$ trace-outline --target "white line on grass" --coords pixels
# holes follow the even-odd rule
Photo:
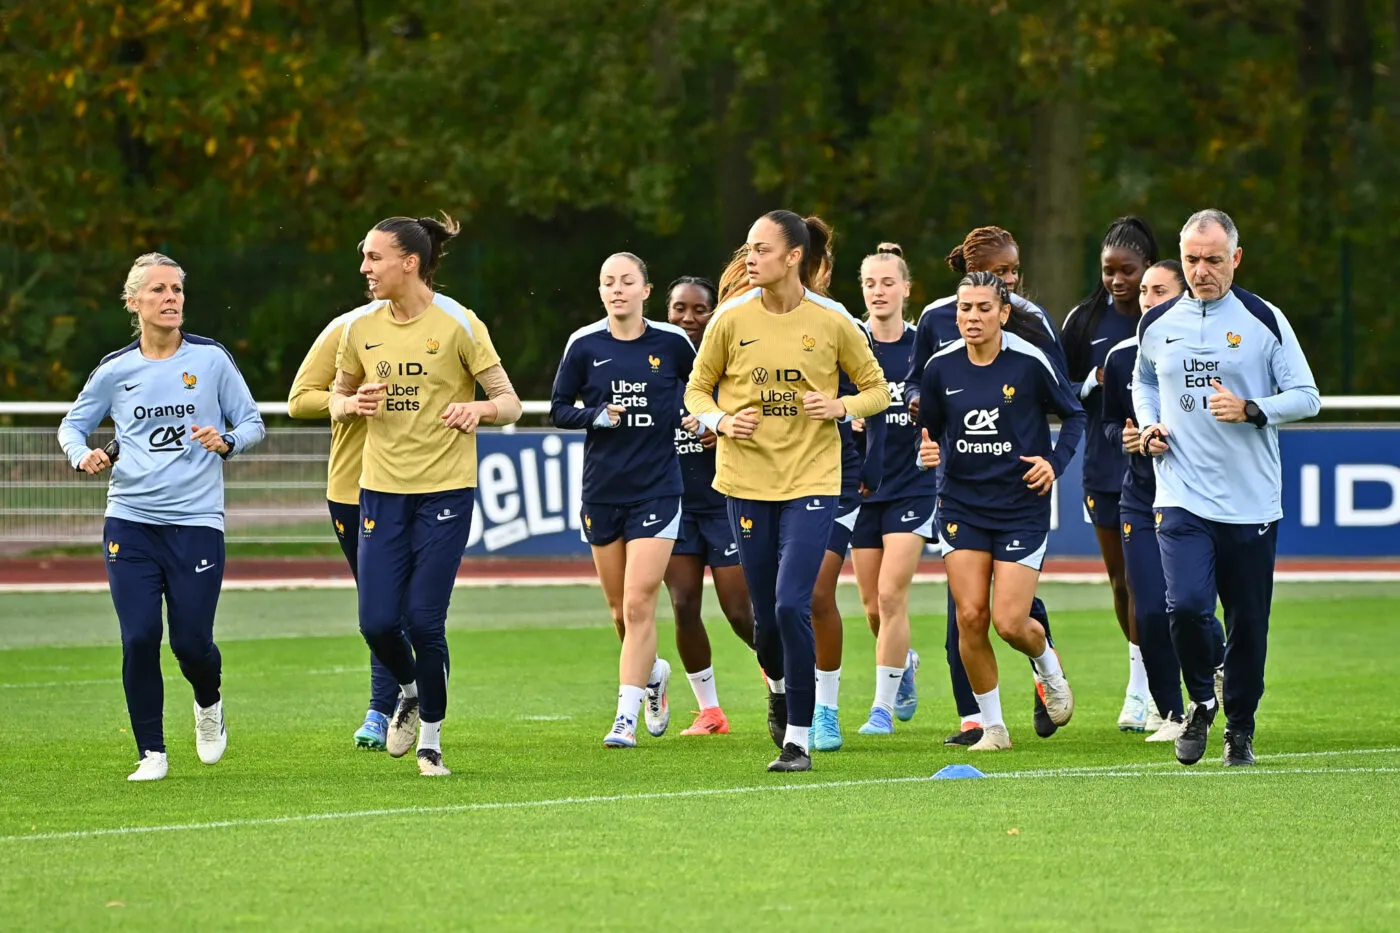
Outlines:
[[[790,791],[805,791],[932,782],[928,775],[790,784],[754,785],[735,787],[602,795],[528,800],[378,809],[188,823],[37,833],[0,837],[0,844],[119,836],[403,816],[560,807],[589,804],[699,798]],[[1260,768],[1234,769],[1213,768],[1144,773],[1141,769],[1160,765],[1157,761],[1113,766],[1093,766],[1082,768],[1055,768],[987,773],[984,777],[996,779],[1196,777],[1218,777],[1229,775],[1400,774],[1400,767],[1301,768],[1281,769]],[[1260,757],[1264,763],[1275,758],[1302,758],[1340,755],[1400,753],[1400,748],[1285,753]]]

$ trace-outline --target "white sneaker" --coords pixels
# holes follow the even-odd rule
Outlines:
[[[139,762],[136,770],[128,776],[128,781],[136,782],[155,781],[163,779],[168,775],[168,762],[166,753],[153,751],[147,751]]]
[[[1148,714],[1145,727],[1145,731],[1151,733],[1156,731],[1162,727],[1167,721],[1161,715],[1154,701],[1149,701],[1148,706]]]
[[[434,749],[419,749],[416,756],[420,775],[434,777],[447,776],[451,774],[450,770],[444,766],[440,750]]]
[[[969,751],[986,751],[1009,750],[1012,746],[1008,731],[1004,724],[984,727],[982,739],[969,747]]]
[[[220,761],[226,749],[227,743],[226,726],[222,710],[222,700],[205,709],[194,703],[197,754],[205,765],[213,765]]]
[[[1063,671],[1050,675],[1041,675],[1041,681],[1044,691],[1043,699],[1048,716],[1057,727],[1066,725],[1070,720],[1074,709],[1074,697]]]
[[[391,718],[386,738],[386,749],[390,757],[397,758],[403,757],[415,745],[420,725],[420,699],[416,697],[409,698],[401,695]]]
[[[618,715],[611,730],[604,736],[603,745],[608,748],[636,748],[635,728],[634,723],[622,715]]]
[[[1129,693],[1125,698],[1117,723],[1120,731],[1142,732],[1145,730],[1148,717],[1148,702],[1146,698],[1140,695]]]
[[[1174,742],[1184,731],[1184,722],[1167,719],[1163,721],[1162,726],[1146,737],[1145,742]]]
[[[648,732],[654,737],[660,737],[667,731],[670,720],[670,713],[667,693],[671,669],[668,662],[658,658],[652,670],[653,680],[647,684],[644,716]]]

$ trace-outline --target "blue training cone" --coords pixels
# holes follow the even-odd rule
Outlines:
[[[933,775],[931,779],[955,779],[982,778],[986,775],[973,766],[965,764],[952,764],[944,767]]]

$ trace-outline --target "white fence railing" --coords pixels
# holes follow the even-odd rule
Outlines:
[[[88,545],[100,538],[106,495],[106,479],[78,475],[66,461],[55,439],[57,422],[71,407],[65,402],[0,402],[0,415],[53,418],[51,425],[0,428],[0,556],[75,545]],[[324,496],[330,434],[325,423],[307,422],[302,426],[270,426],[267,439],[246,457],[235,458],[225,467],[227,540],[232,543],[298,543],[331,541]],[[1400,396],[1323,396],[1324,411],[1400,411]],[[548,413],[549,403],[542,401],[524,401],[524,414],[537,417]],[[286,415],[286,403],[259,403],[264,415]],[[110,426],[97,429],[92,441],[99,446],[113,435]]]

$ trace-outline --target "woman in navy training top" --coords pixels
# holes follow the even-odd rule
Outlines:
[[[1135,367],[1138,343],[1135,335],[1112,347],[1105,361],[1103,377],[1103,432],[1107,441],[1122,448],[1128,462],[1121,482],[1120,529],[1135,627],[1152,701],[1149,722],[1155,718],[1160,723],[1145,740],[1149,742],[1173,742],[1183,730],[1183,709],[1180,668],[1170,636],[1164,575],[1154,527],[1155,476],[1151,457],[1141,453],[1139,428],[1133,422],[1131,383]],[[1187,285],[1180,262],[1165,259],[1148,269],[1140,285],[1140,306],[1143,313],[1186,292]],[[1223,652],[1223,630],[1219,630],[1219,652]],[[1217,672],[1217,693],[1222,682]]]
[[[1087,414],[1083,467],[1083,502],[1094,528],[1113,592],[1115,613],[1129,646],[1130,676],[1117,726],[1123,731],[1141,732],[1149,726],[1148,682],[1135,628],[1123,552],[1119,536],[1119,494],[1127,462],[1119,445],[1106,440],[1102,415],[1105,397],[1102,387],[1105,358],[1113,347],[1135,335],[1139,316],[1139,291],[1145,271],[1157,260],[1157,247],[1151,228],[1140,218],[1129,216],[1115,219],[1104,237],[1101,250],[1101,279],[1091,295],[1073,309],[1066,318],[1062,339],[1069,368],[1068,377]]]
[[[997,685],[997,663],[987,633],[993,623],[1003,640],[1031,658],[1042,685],[1047,714],[1058,728],[1070,720],[1075,700],[1042,623],[1028,617],[1048,539],[1051,505],[1048,492],[1075,453],[1086,418],[1065,377],[1037,345],[1044,330],[1031,317],[1013,306],[1009,291],[1000,277],[982,271],[964,276],[957,291],[957,317],[961,338],[932,356],[922,372],[919,420],[924,429],[918,457],[925,468],[938,467],[944,460],[937,437],[947,441],[946,462],[936,511],[949,585],[957,610],[960,655],[978,704],[983,737],[969,749],[977,751],[1010,749],[1011,741],[1003,719]],[[1052,449],[1047,414],[1060,416],[1062,429]]]
[[[1017,313],[1013,319],[1035,321],[1044,335],[1037,344],[1063,373],[1066,366],[1056,327],[1044,310],[1017,293],[1020,277],[1020,250],[1011,232],[996,226],[974,228],[946,258],[947,265],[961,277],[970,273],[989,272],[1004,280]],[[918,319],[910,370],[905,381],[905,399],[909,416],[918,418],[920,381],[925,363],[938,351],[960,339],[956,294],[927,304]],[[961,721],[958,731],[946,737],[945,744],[971,746],[982,738],[982,727],[977,718],[977,704],[963,667],[959,649],[956,607],[950,592],[947,599],[946,655],[954,701]],[[1058,728],[1046,712],[1038,679],[1033,684],[1033,718],[1037,734],[1045,739],[1053,735]],[[1050,619],[1043,601],[1037,597],[1032,601],[1030,615],[1050,636]]]
[[[635,748],[635,725],[642,702],[647,701],[646,726],[652,736],[663,736],[669,724],[669,664],[656,655],[655,604],[681,523],[682,476],[673,438],[679,426],[683,395],[696,353],[684,331],[668,323],[649,321],[642,314],[651,287],[644,262],[627,252],[610,255],[599,272],[599,292],[608,316],[575,332],[568,341],[556,376],[551,399],[551,420],[558,428],[586,429],[581,521],[621,643],[617,715],[603,745],[613,748]]]
[[[929,541],[936,538],[934,522],[937,477],[933,471],[921,471],[911,452],[917,450],[920,428],[906,408],[902,381],[910,368],[916,329],[902,316],[911,288],[910,273],[897,243],[881,243],[874,254],[863,259],[860,278],[867,315],[866,325],[893,396],[886,414],[886,437],[880,486],[865,501],[852,536],[852,556],[867,621],[877,640],[874,702],[860,734],[893,734],[895,720],[910,721],[918,708],[915,677],[920,657],[912,648],[908,601],[911,582]]]
[[[719,701],[709,639],[701,615],[704,573],[709,566],[720,607],[735,634],[752,649],[754,620],[752,604],[738,554],[738,545],[727,514],[725,497],[712,487],[715,478],[717,434],[704,428],[695,417],[686,413],[674,438],[684,483],[681,526],[664,579],[673,608],[677,649],[700,708],[694,722],[680,734],[690,736],[729,733],[729,723]],[[707,279],[684,275],[670,284],[667,296],[668,322],[682,329],[697,349],[717,306],[715,286]]]

